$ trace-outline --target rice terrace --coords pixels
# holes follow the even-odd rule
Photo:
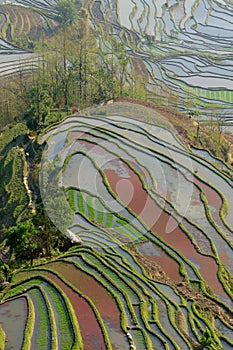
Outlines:
[[[229,350],[233,348],[233,80],[233,0],[17,0],[0,2],[0,350],[64,350],[68,349],[93,350],[180,350]]]

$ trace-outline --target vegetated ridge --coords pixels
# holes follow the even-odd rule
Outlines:
[[[0,141],[1,183],[0,187],[1,207],[1,273],[2,287],[0,311],[2,325],[0,329],[1,349],[5,347],[5,338],[12,348],[95,349],[204,349],[229,349],[233,344],[232,333],[232,224],[230,215],[232,207],[232,143],[230,134],[224,135],[220,124],[205,125],[193,119],[193,115],[182,113],[154,98],[126,68],[129,62],[125,48],[116,41],[111,42],[112,50],[106,62],[106,52],[99,50],[95,30],[88,25],[88,11],[82,8],[77,13],[70,1],[59,1],[53,18],[54,30],[40,42],[32,42],[38,57],[38,68],[1,78],[2,87],[5,95],[1,105],[2,127]],[[164,228],[169,222],[175,227],[169,236]],[[18,319],[13,331],[6,317]],[[71,8],[71,17],[65,17],[63,4]],[[191,147],[208,153],[209,158],[196,154]],[[64,233],[68,229],[72,233],[73,243]],[[57,186],[61,175],[63,183],[62,192]],[[93,185],[93,178],[98,183],[99,193]],[[141,80],[148,73],[141,68]],[[130,197],[125,196],[129,189],[133,189]],[[130,83],[130,77],[135,83],[135,90]],[[134,67],[142,67],[136,59]],[[6,308],[10,308],[11,314],[7,315]],[[75,173],[80,176],[76,183]]]

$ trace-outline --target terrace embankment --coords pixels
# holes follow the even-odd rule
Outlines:
[[[68,297],[72,305],[78,321],[79,323],[82,338],[84,343],[85,349],[90,350],[95,350],[96,346],[100,347],[104,349],[105,348],[104,339],[100,329],[100,327],[92,310],[85,299],[80,296],[76,293],[55,275],[47,272],[47,277],[57,284]],[[86,326],[88,323],[88,327]]]
[[[178,293],[188,300],[195,301],[200,309],[204,311],[209,311],[216,317],[220,317],[224,319],[229,325],[233,326],[233,319],[231,314],[227,311],[222,308],[213,301],[207,298],[203,295],[193,289],[191,285],[187,282],[177,282],[170,278],[161,267],[152,261],[147,257],[144,256],[138,252],[137,245],[135,245],[127,248],[131,251],[138,262],[145,270],[149,278],[153,279],[155,281],[171,286],[176,289]]]
[[[188,259],[192,261],[198,267],[201,274],[211,288],[215,293],[219,294],[228,299],[228,297],[217,277],[218,266],[216,262],[212,257],[204,256],[197,251],[191,241],[181,229],[175,219],[170,216],[169,214],[164,211],[157,205],[143,188],[139,178],[130,168],[125,165],[130,176],[130,178],[122,183],[122,178],[118,175],[116,171],[110,168],[105,170],[105,174],[112,189],[121,202],[133,211],[137,216],[141,218],[148,228],[153,232],[158,235],[167,243],[176,249]],[[133,189],[132,198],[129,202],[125,195],[127,192],[127,182],[131,185]],[[208,273],[212,270],[212,274]]]
[[[208,150],[214,155],[220,158],[225,162],[227,159],[229,167],[232,166],[233,158],[233,136],[227,133],[223,133],[219,134],[219,130],[213,130],[213,128],[208,128],[207,126],[201,125],[197,123],[186,114],[182,113],[175,109],[168,106],[163,105],[159,105],[155,103],[146,101],[138,100],[126,97],[118,97],[115,101],[120,104],[122,103],[127,104],[137,104],[154,110],[159,113],[162,117],[166,118],[175,128],[179,136],[188,148],[190,144],[197,147],[204,148]],[[144,116],[138,117],[138,115],[134,115],[134,118],[144,121]],[[153,120],[149,121],[153,123]]]

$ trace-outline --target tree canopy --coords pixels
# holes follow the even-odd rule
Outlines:
[[[15,253],[16,258],[26,259],[30,258],[31,264],[33,263],[33,259],[38,255],[41,250],[41,244],[38,230],[36,228],[31,220],[26,221],[22,222],[11,228],[5,233],[6,237],[6,245],[10,246],[11,251]]]
[[[57,3],[57,5],[55,7],[57,14],[55,18],[57,21],[63,25],[70,24],[76,20],[77,16],[77,12],[78,4],[80,2],[69,0],[59,0]]]
[[[35,117],[38,124],[39,123],[41,122],[44,123],[46,117],[50,114],[50,110],[52,105],[52,99],[49,95],[46,88],[41,85],[35,85],[37,86],[32,86],[29,92],[30,102],[30,107],[29,112],[30,116]]]
[[[213,340],[210,330],[207,328],[203,333],[202,337],[201,338],[200,342],[202,346],[202,349],[204,349],[204,348],[213,344]]]

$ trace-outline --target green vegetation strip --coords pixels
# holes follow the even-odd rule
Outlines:
[[[99,267],[104,272],[107,268],[108,274],[107,272],[108,278],[112,281],[114,281],[114,284],[117,283],[117,288],[121,291],[122,291],[126,292],[129,297],[133,299],[133,302],[139,302],[140,298],[140,296],[138,293],[137,289],[130,285],[130,283],[124,279],[122,275],[118,272],[118,268],[115,264],[112,268],[104,259],[102,259],[89,253],[85,253],[85,260],[87,259],[91,261],[94,265]]]
[[[57,324],[57,332],[59,332],[61,337],[61,345],[62,350],[67,350],[71,349],[73,342],[74,335],[73,331],[73,327],[70,327],[71,321],[69,315],[69,311],[67,308],[65,301],[63,297],[51,284],[52,283],[47,283],[49,284],[43,285],[44,290],[47,295],[52,301],[52,304],[53,302],[55,308],[54,312],[58,313],[57,314],[58,319]]]
[[[31,348],[31,339],[32,337],[35,324],[35,312],[33,303],[30,297],[27,294],[26,301],[27,299],[28,314],[26,327],[24,333],[24,337],[23,341],[22,350],[30,350]]]
[[[107,331],[100,315],[97,309],[92,301],[88,297],[84,295],[78,290],[62,276],[54,270],[46,267],[48,265],[54,263],[48,262],[34,269],[27,272],[25,271],[20,272],[20,274],[24,274],[28,276],[28,272],[33,275],[38,276],[43,280],[50,284],[62,295],[69,310],[69,314],[71,318],[71,321],[75,335],[75,342],[73,345],[72,349],[76,350],[77,349],[83,349],[83,344],[81,335],[77,319],[72,306],[69,300],[66,296],[64,292],[56,284],[46,277],[46,273],[51,273],[57,277],[66,285],[72,290],[85,300],[87,301],[93,311],[102,331],[104,338],[105,343],[108,350],[112,350],[111,343]],[[54,262],[55,264],[60,262]],[[83,272],[87,273],[85,270]]]
[[[115,266],[115,270],[119,272],[121,276],[125,275],[133,281],[136,286],[136,290],[140,290],[141,289],[144,295],[144,297],[151,299],[152,302],[154,300],[150,298],[150,294],[146,289],[146,288],[142,286],[140,282],[143,281],[151,291],[151,289],[155,292],[156,292],[165,303],[167,307],[168,311],[169,317],[173,326],[179,334],[183,339],[185,341],[187,341],[183,335],[177,327],[175,320],[174,314],[173,307],[171,307],[169,303],[173,304],[176,308],[177,307],[176,303],[172,300],[167,298],[163,292],[162,292],[156,287],[151,284],[149,284],[147,279],[142,277],[136,271],[128,270],[128,272],[122,271],[125,267],[124,265],[118,262],[119,263]],[[140,312],[146,328],[148,331],[153,333],[156,335],[151,329],[148,322],[148,303],[144,300],[143,300],[141,295]],[[109,259],[108,261],[110,265],[114,268],[114,264],[112,260]],[[157,313],[157,320],[159,320],[159,316]],[[165,335],[169,338],[170,338],[168,334]],[[119,267],[123,267],[120,271]],[[129,271],[132,275],[130,276]],[[170,341],[173,342],[172,338]]]
[[[81,191],[74,187],[68,187],[66,190],[67,195],[70,202],[71,207],[73,207],[75,199],[74,199],[77,195],[78,202],[78,206],[81,214],[82,214],[86,217],[91,220],[91,223],[95,222],[96,225],[100,224],[108,228],[113,228],[133,240],[137,238],[143,240],[143,233],[138,230],[130,220],[121,216],[116,212],[112,212],[110,208],[104,203],[103,199],[92,195],[90,191]],[[94,199],[97,207],[98,215],[98,219],[96,220],[95,208],[93,208],[93,201]],[[87,214],[84,202],[86,200],[87,205],[88,209],[88,213]],[[101,216],[102,222],[98,220]],[[75,196],[75,192],[77,193]]]
[[[21,160],[19,156],[19,152],[16,148],[12,148],[8,153],[5,159],[4,164],[4,168],[5,176],[4,181],[5,185],[5,189],[8,195],[8,198],[4,208],[5,211],[13,212],[13,217],[18,220],[24,208],[26,208],[28,204],[28,199],[26,191],[23,182],[23,175],[22,164]]]
[[[5,349],[6,341],[6,336],[4,331],[1,326],[0,324],[0,349],[3,350]]]
[[[101,173],[101,174],[105,181],[105,185],[106,185],[109,191],[115,198],[117,201],[117,199],[113,192],[108,184],[106,177],[100,169],[98,169]],[[148,194],[149,195],[148,189],[146,184],[140,174],[132,169],[138,176],[140,179],[142,183],[144,189]],[[132,168],[131,164],[125,161],[124,162],[131,168]],[[171,213],[164,209],[165,208],[160,208],[162,209],[170,215]],[[217,229],[215,222],[214,224],[216,229],[219,231],[218,227]],[[199,273],[198,272],[198,271],[195,267],[195,272]],[[198,178],[205,183],[199,176]],[[226,291],[229,293],[229,290],[228,287]],[[213,189],[218,193],[219,193],[215,188]],[[178,153],[184,153],[179,151],[178,151]],[[202,192],[204,191],[200,188],[200,189]],[[202,278],[202,282],[204,283],[204,281]],[[160,206],[158,202],[156,203]],[[185,233],[187,234],[187,229]],[[199,277],[202,277],[199,275],[198,273]],[[211,186],[212,188],[214,187],[212,186]],[[232,295],[231,292],[230,295]],[[130,211],[129,208],[128,210]],[[221,279],[220,281],[222,282]],[[193,241],[192,239],[191,241]]]
[[[130,295],[128,292],[126,298],[125,290],[120,287],[122,283],[120,285],[119,282],[115,283],[116,279],[112,280],[112,275],[110,274],[111,270],[108,269],[107,273],[105,267],[102,267],[101,269],[100,265],[97,260],[93,261],[87,258],[87,253],[85,253],[84,257],[83,255],[83,260],[95,270],[108,280],[108,285],[112,285],[125,299],[128,307],[133,318],[135,324],[138,324],[138,321],[136,315],[134,315],[134,311],[132,307],[132,303],[129,297]],[[158,335],[151,329],[147,320],[148,318],[148,310],[146,314],[144,314],[140,310],[145,329],[150,333],[151,333],[156,336]],[[145,333],[143,329],[141,329],[141,330],[144,335],[145,341],[148,346],[148,349],[153,349],[153,347],[151,348],[150,340],[149,335]],[[175,347],[175,343],[173,339],[166,333],[162,327],[160,325],[160,329],[162,333],[166,335],[166,336],[174,345]],[[134,288],[135,292],[139,290],[139,286],[143,290],[145,294],[149,293],[143,288],[140,285],[135,279],[134,281],[138,288]],[[116,266],[112,266],[116,273],[118,269],[118,268],[117,264]],[[142,304],[143,302],[143,298],[141,294],[139,294],[139,298],[141,301]],[[164,342],[165,342],[163,338],[160,339]],[[159,315],[157,315],[157,319],[159,319]],[[117,281],[119,281],[119,277],[118,276]],[[117,274],[120,276],[119,271]],[[144,304],[148,305],[146,304],[144,300]]]
[[[51,341],[50,348],[52,350],[56,350],[58,347],[57,333],[56,326],[55,318],[54,316],[53,309],[49,300],[49,299],[41,286],[38,287],[43,297],[48,311],[48,315],[50,328],[50,337]]]
[[[22,270],[14,276],[14,280],[19,281],[17,285],[15,285],[13,290],[8,293],[5,297],[8,297],[15,294],[20,294],[27,291],[27,289],[31,289],[37,286],[39,287],[44,280],[47,284],[51,284],[54,289],[61,295],[65,305],[66,305],[71,322],[72,327],[74,332],[74,338],[75,338],[72,349],[83,349],[82,339],[77,319],[71,303],[63,291],[56,284],[49,280],[43,275],[39,275],[37,270],[31,269],[33,270]],[[54,271],[46,270],[41,268],[42,273],[50,272],[55,275]],[[57,276],[64,282],[61,277]],[[31,277],[28,277],[30,273]]]
[[[15,274],[13,277],[11,288],[4,296],[4,300],[8,300],[21,295],[27,292],[29,289],[34,288],[40,285],[41,283],[41,279],[32,277],[33,278],[27,278],[29,277],[25,275],[25,278],[22,280],[17,280]],[[15,280],[16,278],[16,282]]]
[[[46,349],[50,343],[51,339],[50,326],[50,322],[48,310],[45,299],[44,298],[39,288],[37,286],[36,288],[32,288],[28,293],[31,298],[36,300],[36,302],[38,305],[39,312],[38,315],[39,319],[39,323],[35,324],[33,336],[34,339],[34,333],[36,333],[37,334],[35,339],[36,345],[37,348]]]
[[[86,271],[84,267],[79,265],[74,262],[67,260],[60,259],[59,262],[63,262],[67,264],[73,265],[74,267],[79,269],[86,274],[92,277],[106,289],[107,289],[113,298],[115,300],[121,314],[121,325],[123,330],[127,332],[127,317],[125,313],[124,308],[120,299],[113,291],[109,284],[105,282],[97,276],[92,274],[88,271]],[[72,285],[63,277],[59,274],[53,270],[51,270],[51,272],[58,276],[61,279],[74,290],[74,291],[87,300],[89,300],[89,298],[88,298],[79,291]],[[100,270],[96,267],[95,266],[96,271],[100,272],[101,270]],[[101,272],[104,276],[106,274]],[[135,317],[134,320],[136,321]],[[107,274],[106,277],[107,279]],[[91,305],[93,304],[92,302]]]
[[[105,174],[100,170],[102,169],[98,169],[98,166],[94,163],[96,162],[92,159],[90,159],[94,164],[97,168],[98,170],[101,174],[104,180],[105,184],[105,185],[108,189],[108,190],[113,196],[116,200],[117,200],[117,199],[110,187],[107,180]],[[145,190],[148,191],[146,184],[141,177],[140,174],[137,174],[139,177]],[[200,276],[196,268],[195,271],[199,277],[200,279]],[[127,163],[129,162],[124,162],[130,167],[131,169],[131,164]],[[204,281],[202,278],[202,284],[204,287]],[[170,212],[169,212],[165,210],[169,215],[170,215]],[[178,153],[184,153],[179,151],[178,151]],[[135,170],[133,169],[132,169],[133,171]],[[119,199],[118,201],[120,202]],[[186,233],[187,235],[187,232]]]
[[[148,281],[143,278],[144,285],[145,284],[150,284],[149,288],[155,291],[158,295],[165,303],[167,307],[169,318],[173,326],[187,344],[189,343],[183,334],[177,326],[175,319],[175,315],[173,307],[170,306],[172,303],[177,310],[177,304],[172,300],[169,298],[162,292],[152,283]],[[159,322],[159,318],[158,309],[159,308],[155,307],[153,312],[151,313],[155,316],[155,321],[159,327],[162,333],[166,334],[166,335],[169,339],[169,336],[163,329]],[[141,314],[144,321],[146,324],[148,317],[148,309],[145,303],[145,302],[140,304],[141,308]],[[138,276],[137,275],[134,271],[134,275],[136,275],[136,279],[133,278],[134,283],[138,286],[138,289],[142,288],[140,284],[140,278],[142,281],[142,277]],[[194,331],[194,333],[196,333],[194,323],[190,322],[191,326]],[[144,294],[148,294],[145,289],[146,288],[143,288],[143,292]],[[193,312],[192,314],[188,308],[189,313],[193,316]],[[118,262],[118,266],[120,267],[120,265]],[[152,298],[152,302],[153,304],[153,300]],[[196,334],[197,336],[198,338],[198,334]],[[120,271],[123,273],[125,272]]]
[[[92,199],[93,198],[89,196],[87,197],[86,198],[86,202],[88,210],[88,215],[90,219],[90,220],[95,221],[95,211],[93,207]]]

